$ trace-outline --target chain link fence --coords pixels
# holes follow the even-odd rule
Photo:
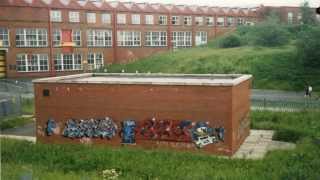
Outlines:
[[[4,117],[14,115],[21,115],[25,113],[27,113],[23,111],[25,106],[27,109],[32,109],[33,103],[33,88],[32,84],[30,80],[16,80],[0,79],[0,119],[4,119],[1,117]]]

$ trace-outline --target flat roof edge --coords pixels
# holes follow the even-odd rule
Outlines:
[[[246,74],[174,74],[152,73],[84,73],[82,74],[78,74],[65,76],[44,78],[38,79],[31,81],[34,83],[53,83],[70,84],[74,83],[81,84],[132,84],[167,85],[183,85],[206,86],[235,86],[243,82],[252,78],[252,75]],[[112,78],[117,77],[128,77],[128,78],[132,77],[141,78],[146,77],[146,78],[150,77],[157,78],[167,78],[171,77],[176,78],[181,78],[181,82],[173,82],[167,81],[168,82],[163,82],[152,81],[149,80],[144,82],[140,81],[136,81],[132,80],[133,81],[114,80],[110,81],[106,80],[94,81],[76,80],[78,79],[92,77],[105,77],[103,76]],[[201,82],[201,78],[206,79],[210,79],[214,80],[215,78],[220,80],[226,77],[225,82],[221,81],[213,82]],[[182,78],[196,78],[199,77],[199,82],[184,82]]]

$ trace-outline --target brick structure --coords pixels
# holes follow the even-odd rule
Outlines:
[[[290,15],[290,23],[299,23],[299,7],[272,7],[262,6],[254,8],[237,8],[160,4],[138,3],[130,3],[83,0],[0,0],[0,55],[5,57],[0,59],[0,77],[43,77],[77,73],[98,68],[104,65],[116,63],[125,63],[149,56],[155,53],[171,50],[175,48],[188,48],[207,43],[208,39],[212,39],[225,33],[234,30],[237,25],[252,25],[265,18],[269,11],[274,9],[280,12],[282,21],[287,22]]]
[[[122,141],[119,135],[121,131],[121,122],[130,119],[136,121],[135,138],[136,146],[148,148],[167,148],[179,150],[194,151],[231,155],[237,150],[249,133],[249,119],[251,75],[178,75],[156,74],[82,74],[48,78],[34,80],[35,96],[35,106],[37,126],[37,141],[44,143],[89,143],[120,146]],[[114,136],[109,140],[88,135],[69,136],[66,132],[66,122],[71,119],[80,120],[94,119],[110,117],[118,128]],[[187,133],[193,132],[191,126],[205,121],[215,132],[222,129],[223,137],[219,136],[219,140],[207,144],[200,148],[196,148],[196,140],[189,137],[185,139],[179,139],[180,135],[176,137],[175,130],[180,127],[174,125],[183,122],[188,122],[182,120],[189,120],[194,124],[189,124],[190,128]],[[155,119],[158,124],[164,120],[171,123],[170,129],[165,129],[164,133],[168,130],[168,134],[164,135],[160,132],[161,126],[154,125],[157,136],[143,136],[143,128],[147,119]]]
[[[232,30],[238,25],[247,24],[252,24],[257,21],[256,9],[230,8],[160,4],[95,1],[82,1],[72,0],[68,1],[54,0],[1,0],[0,5],[0,49],[5,55],[5,60],[0,63],[5,65],[5,71],[1,72],[1,76],[12,77],[38,77],[53,76],[83,72],[84,69],[90,70],[107,64],[120,63],[125,63],[160,52],[176,48],[186,48],[208,43],[207,40]],[[71,43],[75,43],[75,47],[62,47]]]

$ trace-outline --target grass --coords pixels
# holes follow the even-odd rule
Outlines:
[[[0,130],[3,130],[17,127],[22,126],[29,123],[33,122],[33,117],[29,117],[13,116],[8,116],[10,117],[1,118],[0,121]]]
[[[228,159],[212,156],[191,153],[162,150],[145,150],[134,148],[124,148],[95,147],[80,145],[59,145],[33,144],[28,142],[4,139],[1,142],[1,147],[2,179],[18,179],[25,175],[32,174],[33,178],[44,179],[102,179],[102,171],[106,169],[115,169],[121,172],[120,179],[312,179],[319,179],[320,175],[320,152],[320,123],[318,119],[320,112],[312,111],[288,113],[282,112],[254,111],[251,115],[253,128],[275,129],[278,133],[280,129],[284,132],[278,134],[275,138],[296,142],[297,149],[289,151],[279,150],[268,153],[266,157],[262,160],[250,160]]]
[[[22,101],[22,112],[23,114],[32,115],[34,114],[34,99],[32,98],[23,98]]]
[[[254,78],[253,83],[253,88],[264,89],[299,90],[303,90],[305,76],[299,72],[303,72],[296,59],[296,47],[291,45],[272,48],[244,46],[240,47],[223,49],[212,47],[201,47],[189,49],[182,49],[175,52],[164,52],[127,64],[116,64],[106,67],[109,72],[121,72],[123,68],[127,72],[133,73],[137,71],[145,73],[149,72],[154,73],[193,73],[197,74],[212,73],[234,73],[253,74]],[[314,90],[320,88],[320,80],[313,76],[308,76],[314,87]]]

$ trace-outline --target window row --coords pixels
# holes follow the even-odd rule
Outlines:
[[[48,54],[17,54],[16,57],[16,68],[18,72],[44,72],[49,70],[49,67]],[[82,70],[82,58],[81,54],[55,54],[53,58],[54,62],[55,70],[59,71],[78,70]],[[103,54],[101,53],[89,53],[87,57],[87,61],[89,66],[91,70],[94,69],[100,68],[102,67],[104,63]]]
[[[218,26],[225,26],[240,25],[247,24],[245,18],[239,17],[238,18],[234,17],[217,17],[216,24]],[[183,25],[192,26],[192,16],[171,16],[170,21],[172,25]],[[215,20],[213,16],[204,17],[202,16],[196,16],[194,19],[196,25],[201,26],[205,25],[210,26],[215,26]],[[50,20],[53,22],[62,22],[62,12],[58,10],[51,10],[50,15]],[[70,11],[69,14],[69,22],[76,23],[80,23],[80,12]],[[127,19],[127,14],[119,13],[116,17],[117,24],[128,24]],[[86,19],[87,23],[96,23],[97,14],[92,12],[86,12]],[[107,13],[103,13],[101,16],[101,22],[104,24],[111,24],[112,20],[111,18],[111,14]],[[141,14],[131,14],[131,24],[141,24]],[[145,24],[149,25],[153,25],[157,23],[155,23],[154,19],[154,15],[144,15],[145,19]],[[157,24],[162,25],[167,25],[168,21],[167,15],[159,15],[158,18],[158,22]]]
[[[47,29],[17,29],[16,34],[16,47],[48,47],[47,38]],[[112,32],[111,30],[96,29],[92,29],[87,31],[87,47],[112,47],[113,43]],[[54,29],[52,32],[52,39],[53,47],[60,47],[63,42],[68,42],[72,41],[77,48],[82,45],[81,31],[76,29],[72,30],[66,30]],[[142,46],[141,39],[141,32],[135,31],[117,31],[117,46],[121,47]],[[144,46],[152,46],[156,47],[167,46],[167,31],[155,31],[153,32],[145,32],[144,37]],[[191,42],[192,36],[192,32],[184,32],[172,32],[172,39],[174,47],[183,47],[192,46],[192,44],[189,40],[189,38]],[[207,32],[196,32],[195,36],[196,44],[197,45],[207,44]],[[8,30],[0,27],[0,35],[2,42],[5,46],[9,46],[9,35]],[[187,39],[183,41],[182,39]]]

